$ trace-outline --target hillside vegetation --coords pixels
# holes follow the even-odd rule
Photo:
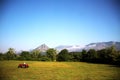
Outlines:
[[[29,64],[30,67],[28,68],[17,68],[18,64],[25,62],[23,61],[0,61],[1,66],[0,67],[0,80],[120,80],[119,73],[120,75],[120,67],[117,67],[113,65],[100,64],[96,64],[81,62],[48,62],[32,61],[24,61]]]

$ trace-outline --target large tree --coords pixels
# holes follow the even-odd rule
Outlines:
[[[12,60],[16,58],[15,50],[13,48],[9,48],[6,54],[6,58],[9,60]]]
[[[86,61],[87,59],[87,51],[83,49],[81,53],[82,55],[81,54],[82,60],[82,61]]]
[[[69,55],[70,59],[70,61],[81,61],[82,57],[82,56],[81,52],[71,52],[69,53],[70,57]]]
[[[22,51],[20,55],[20,59],[23,60],[31,60],[31,56],[29,51]]]
[[[91,62],[96,62],[97,58],[98,58],[97,53],[95,49],[90,49],[87,53],[87,60]]]
[[[70,55],[67,49],[63,49],[57,56],[57,61],[70,61],[72,57]]]
[[[31,53],[31,57],[35,60],[37,60],[41,55],[40,51],[38,50],[33,50]]]
[[[56,60],[57,51],[55,49],[51,48],[47,50],[46,53],[48,54],[46,54],[48,58],[49,58],[53,61],[57,61]]]
[[[117,55],[116,61],[115,61],[117,65],[119,65],[120,67],[120,51],[117,51],[118,54]]]
[[[106,49],[102,49],[97,51],[98,57],[98,62],[101,63],[108,63],[109,59],[108,61],[108,57],[107,50]]]
[[[118,54],[116,49],[115,46],[110,46],[112,47],[107,48],[108,60],[111,62],[117,61],[116,60]]]
[[[4,60],[4,54],[2,53],[0,53],[0,60]]]

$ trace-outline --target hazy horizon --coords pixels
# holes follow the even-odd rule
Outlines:
[[[59,45],[85,45],[90,43],[99,42],[116,41],[120,42],[119,33],[120,35],[120,6],[117,0],[3,0],[1,1],[0,10],[0,39],[1,37],[0,44],[0,52],[4,52],[8,50],[8,48],[16,48],[14,49],[18,51],[21,50],[28,50],[33,49],[44,43],[49,46],[51,47],[55,47]]]

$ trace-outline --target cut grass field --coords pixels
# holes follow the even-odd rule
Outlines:
[[[80,62],[47,62],[31,61],[24,61],[31,67],[27,68],[17,68],[18,64],[25,62],[23,61],[0,61],[0,80],[120,80],[120,76],[119,78],[120,72],[120,67],[116,67],[112,65],[100,64],[96,64]]]

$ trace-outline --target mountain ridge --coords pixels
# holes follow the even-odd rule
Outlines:
[[[120,42],[110,41],[106,42],[102,42],[90,43],[84,46],[76,45],[71,46],[73,45],[69,46],[69,45],[62,46],[58,46],[54,48],[57,49],[59,51],[63,49],[66,49],[70,52],[78,52],[84,49],[87,50],[91,49],[100,50],[108,47],[115,46],[116,49],[119,50],[120,50]],[[74,46],[74,47],[73,48],[73,46]]]
[[[83,50],[83,49],[87,50],[92,49],[99,50],[113,46],[116,46],[114,47],[118,50],[120,50],[120,42],[115,41],[117,42],[113,41],[110,41],[106,42],[102,42],[90,43],[86,45],[83,46],[79,45],[60,45],[54,48],[55,49],[58,51],[60,51],[64,49],[66,49],[70,52],[79,52]],[[49,48],[46,44],[43,44],[41,45],[34,49],[34,50],[38,50],[42,52],[46,52]]]

